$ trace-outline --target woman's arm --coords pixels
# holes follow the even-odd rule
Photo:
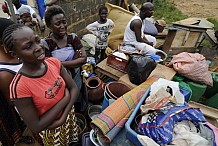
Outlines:
[[[87,56],[84,48],[82,46],[82,48],[76,51],[75,54],[75,59],[74,59],[70,61],[63,61],[62,64],[63,66],[69,68],[73,68],[80,67],[85,64],[87,60]]]
[[[65,122],[66,119],[68,114],[72,108],[72,107],[76,100],[78,96],[78,90],[77,86],[74,81],[71,77],[67,72],[65,68],[63,66],[61,70],[61,75],[64,80],[65,80],[66,86],[68,89],[70,93],[70,100],[63,112],[60,118],[52,123],[48,128],[51,129],[55,128],[61,125]]]
[[[13,102],[14,104],[17,108],[21,116],[27,125],[34,133],[38,133],[45,129],[56,119],[58,114],[64,109],[69,102],[70,100],[70,95],[68,91],[69,90],[65,90],[65,94],[63,99],[62,99],[53,107],[40,117],[37,114],[36,109],[34,105],[33,101],[31,97],[23,99],[15,100]]]

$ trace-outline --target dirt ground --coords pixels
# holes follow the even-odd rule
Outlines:
[[[182,12],[187,15],[191,17],[206,18],[213,18],[217,20],[218,22],[218,0],[168,0],[166,1],[172,2],[175,6],[177,8]]]

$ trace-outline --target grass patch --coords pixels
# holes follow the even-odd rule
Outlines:
[[[154,12],[154,16],[156,20],[160,19],[164,19],[166,22],[168,26],[172,26],[173,21],[174,22],[188,18],[190,16],[188,16],[184,14],[179,10],[177,9],[173,3],[168,2],[165,0],[155,0],[154,6],[155,4]],[[206,20],[214,24],[214,30],[218,30],[218,21],[212,18],[209,18]],[[208,40],[204,39],[202,43],[201,42],[201,46],[208,47],[208,48],[212,47]]]
[[[207,20],[212,23],[214,24],[214,30],[218,30],[218,21],[212,18],[208,18]]]
[[[179,10],[171,3],[166,2],[166,0],[155,0],[155,4],[154,13],[155,19],[164,19],[168,25],[172,25],[173,22],[181,20],[188,18],[188,16],[184,14]]]
[[[173,22],[174,22],[188,18],[188,16],[184,14],[173,5],[175,4],[165,1],[167,0],[155,0],[155,2],[154,15],[156,20],[160,19],[164,19],[169,26],[171,26]],[[218,30],[218,21],[212,18],[208,18],[207,20],[212,23],[214,24],[214,29],[217,30]]]

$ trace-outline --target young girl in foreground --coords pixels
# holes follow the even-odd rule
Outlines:
[[[62,66],[60,61],[54,58],[45,58],[45,54],[43,46],[41,45],[39,36],[36,35],[31,28],[18,24],[9,26],[4,32],[3,37],[4,44],[6,48],[10,50],[11,55],[20,59],[23,61],[23,65],[19,72],[15,76],[10,86],[10,97],[12,101],[17,108],[21,116],[27,125],[34,133],[38,133],[42,136],[44,145],[54,146],[55,145],[67,145],[71,142],[78,141],[77,129],[76,129],[74,109],[73,105],[78,94],[78,90],[75,83],[66,71],[64,67]]]

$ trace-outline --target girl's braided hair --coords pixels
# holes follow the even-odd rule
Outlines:
[[[12,25],[11,25],[4,30],[2,38],[3,43],[6,48],[10,51],[14,51],[16,48],[14,44],[14,42],[13,33],[17,30],[22,28],[23,27],[25,26],[21,24],[14,24]]]
[[[6,18],[0,18],[1,29],[0,30],[0,40],[2,40],[2,36],[5,29],[9,26],[13,24],[14,24],[16,23],[11,20]]]

